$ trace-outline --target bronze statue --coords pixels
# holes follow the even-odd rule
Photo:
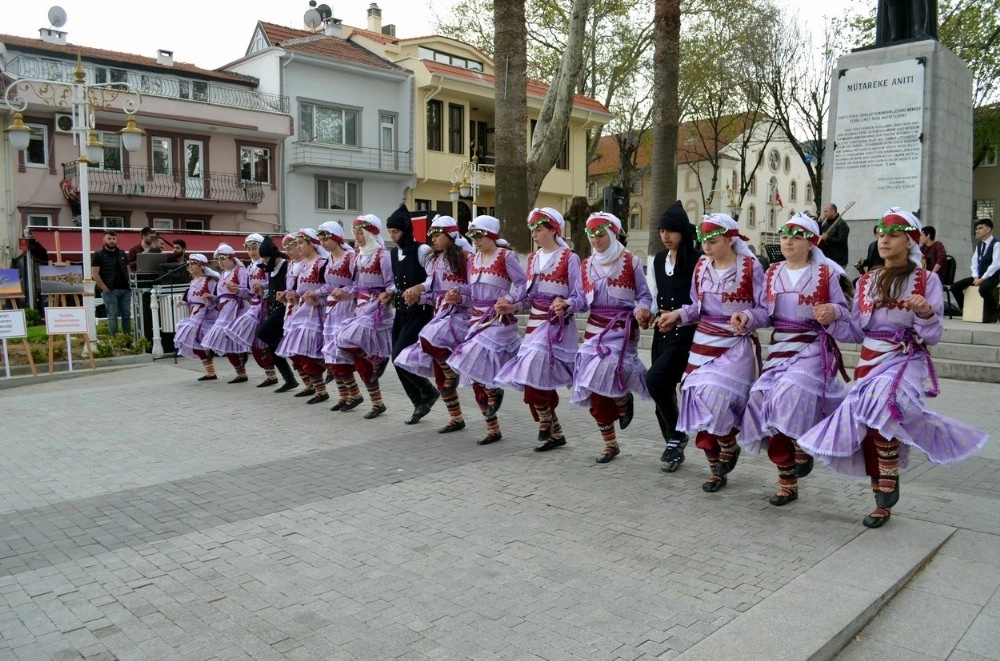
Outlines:
[[[894,42],[921,39],[937,39],[937,0],[879,0],[877,9],[876,36],[875,46],[885,46]]]

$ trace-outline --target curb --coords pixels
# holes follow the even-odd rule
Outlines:
[[[894,517],[885,530],[864,532],[801,575],[709,636],[679,655],[678,659],[832,659],[945,543],[957,529],[948,526]]]
[[[37,376],[32,376],[30,366],[26,365],[11,366],[11,378],[5,378],[0,372],[0,390],[67,379],[88,376],[101,373],[112,372],[134,366],[153,364],[152,354],[143,354],[94,359],[97,369],[91,369],[88,359],[82,358],[74,360],[74,370],[70,373],[67,362],[55,362],[53,366],[53,373],[49,375],[47,364],[36,364]]]

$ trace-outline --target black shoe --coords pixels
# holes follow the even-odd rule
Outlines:
[[[295,393],[295,397],[312,397],[315,393],[315,389],[310,387],[306,389],[299,392]]]
[[[263,388],[272,386],[278,383],[278,379],[266,379],[255,387],[259,388]]]
[[[365,419],[373,419],[379,416],[387,410],[386,405],[383,403],[372,406],[374,407],[362,417]]]
[[[675,472],[685,460],[684,451],[689,439],[686,435],[676,433],[669,438],[660,459],[661,463],[661,470],[668,472]]]
[[[294,381],[286,381],[283,385],[273,391],[276,393],[284,393],[295,389],[300,385]]]
[[[768,500],[771,505],[780,507],[797,500],[798,496],[797,490],[785,494],[777,493]]]
[[[733,471],[738,461],[742,449],[739,446],[732,452],[731,457],[728,461],[723,461],[721,460],[715,464],[715,475],[720,477],[724,476]]]
[[[307,404],[315,404],[328,401],[330,397],[328,393],[324,393],[322,394],[317,394],[308,400],[307,399]]]
[[[800,479],[806,477],[811,473],[814,466],[814,458],[810,455],[805,455],[808,457],[808,461],[804,463],[796,463],[795,470],[796,477]]]
[[[502,404],[504,396],[504,390],[498,387],[494,396],[494,404],[486,408],[485,417],[489,418],[495,416],[499,410]]]
[[[549,437],[545,442],[533,448],[535,452],[546,452],[565,445],[567,442],[565,438],[561,438],[557,439]]]
[[[341,412],[346,412],[352,410],[364,402],[364,397],[360,396],[355,399],[344,401],[340,409]]]
[[[632,422],[634,415],[634,397],[631,392],[626,394],[627,400],[626,407],[626,412],[620,419],[620,429],[623,430],[627,428]]]
[[[498,441],[502,440],[502,433],[498,431],[494,433],[489,433],[483,438],[477,441],[477,445],[486,445],[494,443]]]
[[[703,491],[711,493],[717,492],[727,484],[727,480],[724,476],[719,479],[705,481],[702,486]]]
[[[600,455],[596,459],[596,463],[602,464],[607,463],[611,461],[620,454],[620,449],[618,446],[614,446],[610,451],[606,451]]]
[[[452,421],[443,427],[438,430],[438,434],[444,434],[453,432],[465,429],[466,426],[464,420],[460,420],[456,421]]]
[[[418,422],[430,412],[431,406],[426,403],[421,403],[414,408],[410,418],[406,420],[404,424],[411,425],[415,424]]]
[[[865,517],[862,522],[865,527],[872,528],[879,528],[887,522],[891,516],[891,512],[889,510],[878,508],[870,514]]]
[[[342,409],[344,402],[343,400],[339,400],[335,405],[330,408],[331,411],[339,411]]]
[[[898,502],[899,496],[899,484],[897,480],[894,490],[890,492],[876,491],[875,494],[875,501],[878,508],[889,510]]]
[[[199,381],[213,381],[218,379],[218,375],[203,375],[196,380]]]
[[[230,384],[234,384],[245,383],[249,380],[247,376],[238,376],[233,379],[227,382]]]

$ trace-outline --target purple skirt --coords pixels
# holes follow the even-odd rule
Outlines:
[[[496,319],[487,326],[481,328],[474,325],[470,328],[470,337],[456,347],[448,361],[448,365],[460,375],[460,386],[469,386],[474,382],[479,383],[488,388],[501,387],[496,378],[501,369],[516,356],[520,342],[517,324],[512,317],[507,317],[508,323],[503,323],[502,319]]]
[[[572,386],[574,365],[579,339],[579,334],[573,317],[569,317],[561,329],[554,328],[548,321],[543,321],[529,334],[522,341],[515,358],[505,364],[496,377],[496,382],[503,386],[523,390],[525,385],[540,390],[551,390]],[[553,331],[550,344],[549,330]]]

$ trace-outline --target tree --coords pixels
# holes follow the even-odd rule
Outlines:
[[[678,92],[679,78],[681,13],[680,0],[655,0],[653,36],[654,44],[653,69],[653,122],[651,197],[653,210],[665,210],[673,203],[677,189],[677,140],[680,112]],[[659,252],[661,245],[655,232],[650,232],[647,248],[647,255]]]

